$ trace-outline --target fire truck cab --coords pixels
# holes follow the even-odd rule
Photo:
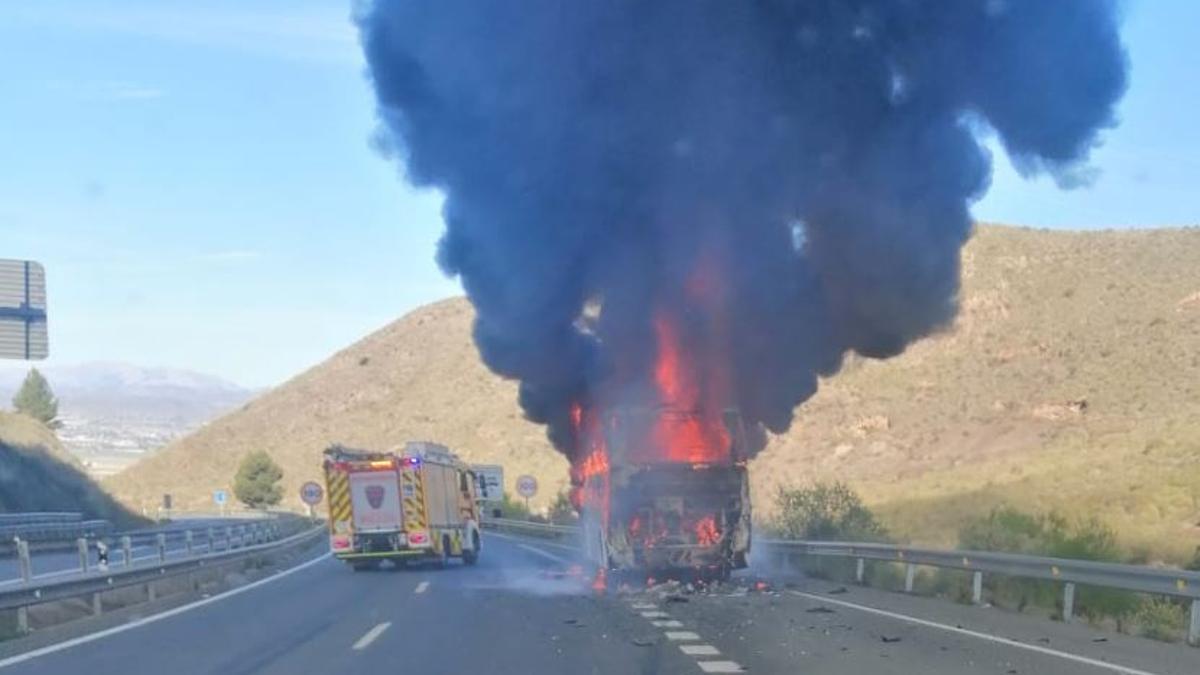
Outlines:
[[[324,452],[324,470],[329,501],[330,546],[334,555],[358,570],[376,567],[384,559],[401,565],[408,560],[434,560],[446,564],[451,557],[460,557],[469,566],[477,562],[481,546],[475,476],[470,468],[444,446],[428,442],[408,442],[401,451],[379,452],[352,449],[336,444]]]

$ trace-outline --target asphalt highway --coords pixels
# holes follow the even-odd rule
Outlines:
[[[285,573],[135,626],[122,626],[99,637],[20,660],[0,661],[0,675],[82,673],[169,673],[173,675],[275,673],[555,674],[688,674],[716,672],[801,673],[819,675],[997,673],[1194,675],[1200,671],[1200,649],[1170,645],[981,608],[860,588],[840,589],[824,581],[777,577],[760,586],[753,574],[711,593],[683,593],[680,588],[660,587],[595,594],[574,564],[572,551],[556,544],[488,534],[479,566],[415,567],[357,573],[323,554]]]

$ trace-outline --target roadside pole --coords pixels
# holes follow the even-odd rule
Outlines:
[[[308,481],[301,486],[299,494],[301,500],[306,506],[307,516],[310,521],[315,520],[315,505],[321,502],[324,495],[324,491],[320,484],[314,481]]]

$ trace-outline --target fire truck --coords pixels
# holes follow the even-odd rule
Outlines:
[[[688,573],[704,579],[726,579],[733,569],[746,568],[751,542],[751,509],[743,423],[737,410],[726,410],[716,423],[724,425],[723,441],[727,445],[716,453],[721,459],[701,462],[660,461],[661,453],[643,447],[655,441],[655,435],[646,431],[667,421],[670,426],[694,424],[699,413],[692,411],[626,408],[615,411],[605,420],[603,432],[610,459],[608,470],[589,476],[581,487],[581,518],[586,556],[606,571],[654,574]]]
[[[468,566],[477,563],[481,545],[476,480],[471,468],[444,446],[428,442],[409,442],[400,451],[376,452],[334,445],[324,452],[324,469],[329,505],[330,546],[335,557],[348,563],[357,571],[377,567],[384,559],[400,565],[413,560],[434,560],[446,565],[451,557],[460,557]]]

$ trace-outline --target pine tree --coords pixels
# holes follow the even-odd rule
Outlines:
[[[282,498],[282,490],[279,483],[283,476],[283,471],[267,452],[259,450],[249,453],[242,461],[235,476],[234,493],[239,500],[251,508],[263,508],[279,504]]]
[[[13,404],[16,411],[38,420],[49,426],[55,426],[58,413],[58,402],[53,393],[47,380],[37,369],[31,369],[13,400]]]

